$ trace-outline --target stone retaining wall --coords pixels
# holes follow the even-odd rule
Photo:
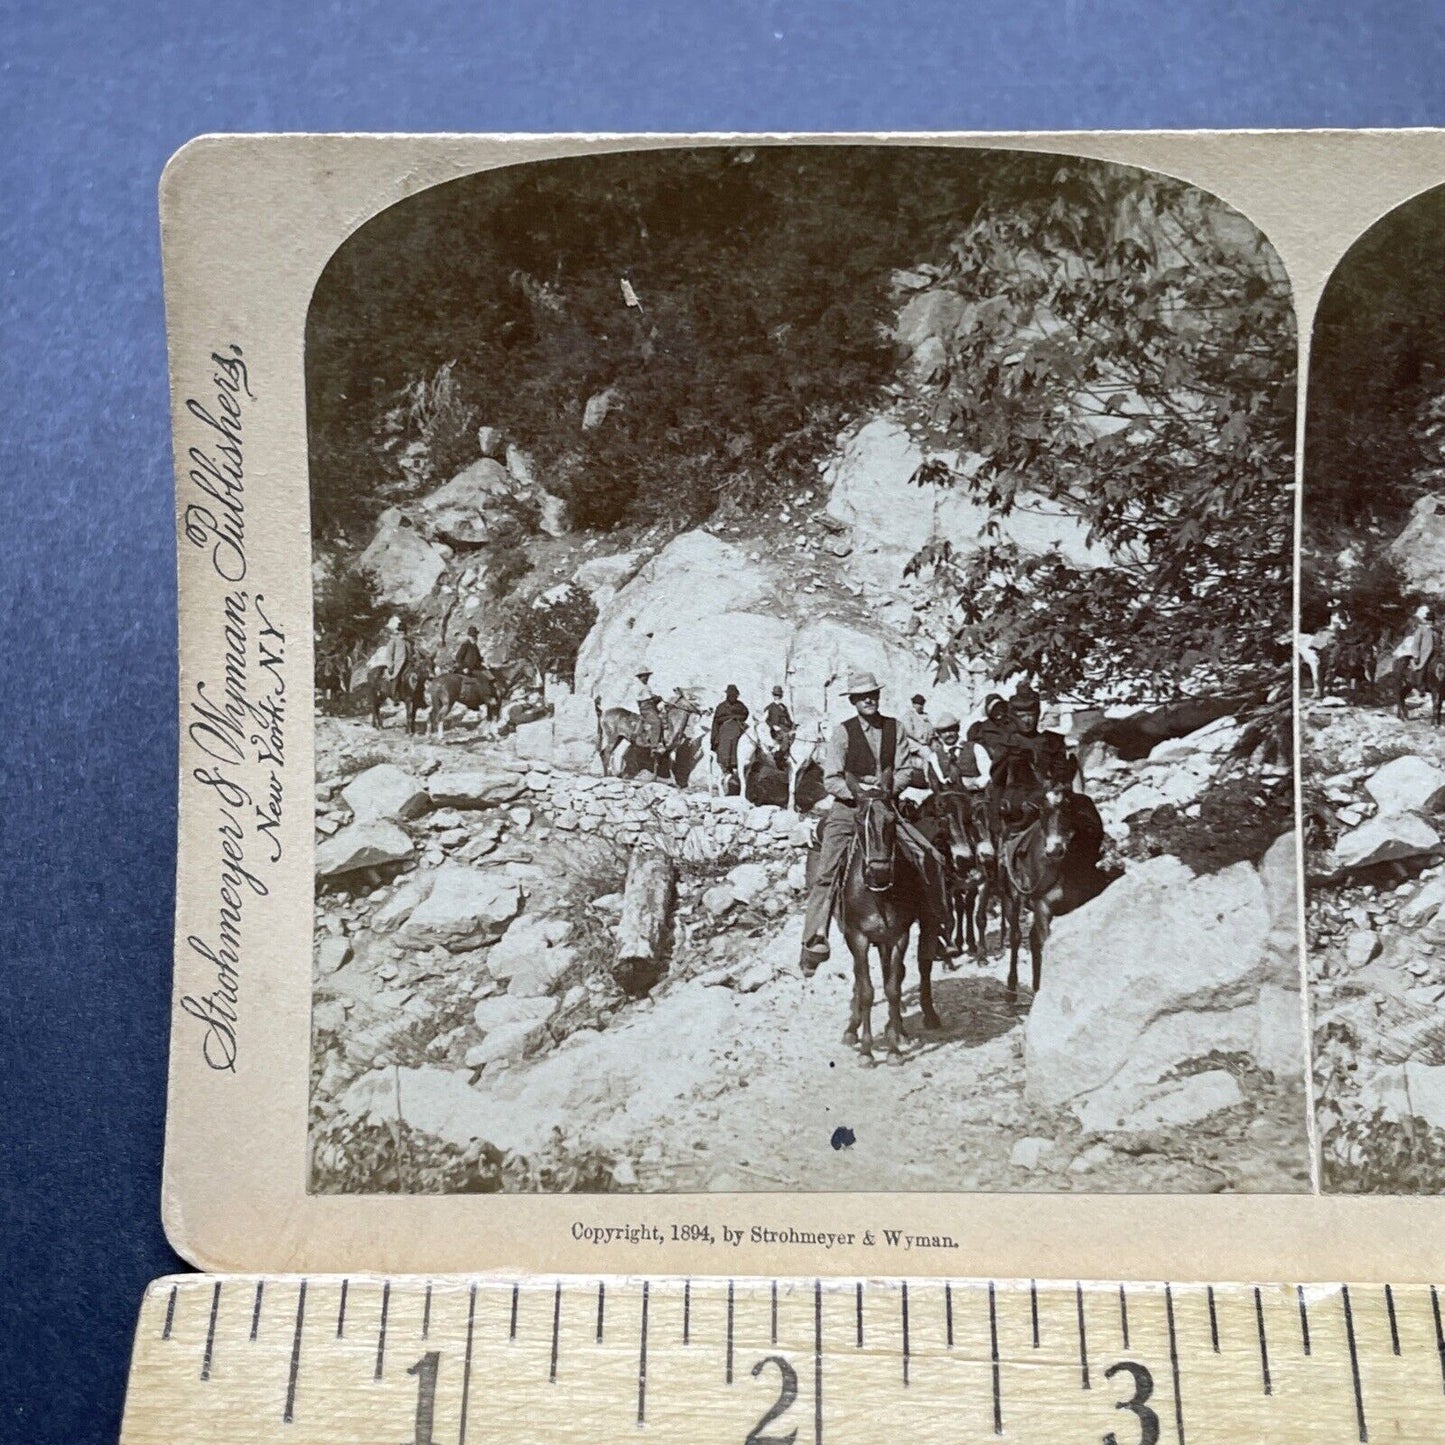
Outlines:
[[[600,834],[627,846],[649,840],[687,861],[706,862],[729,856],[788,856],[807,843],[811,825],[783,807],[751,805],[746,799],[685,792],[667,783],[572,774],[535,762],[527,764],[526,783],[534,803],[559,831]]]

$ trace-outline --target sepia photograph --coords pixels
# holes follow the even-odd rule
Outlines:
[[[305,355],[315,641],[315,915],[308,1187],[314,1194],[791,1191],[1308,1192],[1311,1179],[1294,780],[1294,658],[1315,657],[1308,725],[1337,756],[1321,786],[1340,829],[1380,762],[1429,750],[1431,692],[1379,690],[1376,655],[1351,663],[1371,592],[1370,628],[1410,621],[1422,579],[1376,560],[1434,524],[1427,451],[1445,437],[1445,403],[1427,404],[1428,337],[1415,348],[1417,410],[1389,415],[1421,455],[1388,507],[1374,413],[1311,420],[1353,434],[1378,515],[1331,479],[1319,489],[1305,604],[1324,640],[1296,636],[1293,608],[1296,327],[1289,280],[1269,241],[1239,210],[1183,180],[1115,163],[1002,149],[779,144],[600,154],[500,168],[423,189],[363,222],[333,254],[311,297]],[[1429,845],[1354,858],[1311,903],[1376,938],[1407,904],[1371,867],[1414,880],[1440,839],[1412,812]],[[1332,383],[1339,407],[1388,396],[1375,376]]]
[[[1323,293],[1314,329],[1304,464],[1300,634],[1301,780],[1307,851],[1307,916],[1322,1187],[1340,1193],[1435,1194],[1445,1188],[1445,961],[1445,817],[1445,732],[1441,731],[1445,680],[1445,281],[1445,190],[1436,187],[1392,210],[1363,235],[1340,261]]]

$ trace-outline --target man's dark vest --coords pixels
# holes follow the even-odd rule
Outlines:
[[[847,740],[844,767],[847,774],[860,778],[891,771],[895,764],[898,724],[895,718],[885,717],[880,718],[882,733],[879,755],[876,761],[871,747],[864,733],[864,724],[859,717],[846,719],[844,724]]]

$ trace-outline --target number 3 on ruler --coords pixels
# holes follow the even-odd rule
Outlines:
[[[772,1364],[778,1367],[781,1377],[781,1389],[778,1399],[747,1436],[745,1445],[795,1445],[797,1428],[785,1435],[770,1436],[760,1433],[770,1424],[788,1411],[795,1402],[798,1394],[798,1381],[796,1372],[787,1359],[779,1355],[770,1355],[757,1361],[750,1371],[755,1378],[760,1377],[765,1366]]]
[[[435,1445],[433,1438],[435,1403],[440,1355],[438,1351],[429,1351],[407,1370],[407,1374],[418,1377],[418,1398],[416,1410],[413,1441],[406,1445]]]
[[[1152,1397],[1154,1386],[1152,1375],[1144,1365],[1131,1361],[1123,1361],[1112,1366],[1104,1372],[1107,1380],[1122,1372],[1128,1372],[1132,1377],[1135,1388],[1134,1395],[1128,1400],[1117,1402],[1115,1408],[1133,1412],[1139,1418],[1141,1433],[1139,1445],[1158,1445],[1160,1437],[1160,1426],[1157,1414],[1145,1403]],[[1103,1445],[1121,1445],[1113,1431],[1103,1437]]]

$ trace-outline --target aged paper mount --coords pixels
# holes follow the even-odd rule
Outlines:
[[[367,221],[448,181],[573,157],[642,156],[702,148],[930,147],[959,153],[1037,153],[1135,168],[1178,179],[1239,213],[1266,238],[1288,278],[1298,339],[1294,479],[1301,477],[1311,322],[1330,272],[1365,230],[1411,197],[1445,182],[1445,141],[1427,132],[738,136],[219,136],[196,139],[170,162],[161,189],[179,534],[181,727],[177,925],[164,1210],[170,1240],[205,1269],[863,1274],[1304,1279],[1437,1277],[1445,1259],[1433,1198],[1321,1196],[1303,1179],[1293,1190],[1210,1194],[1200,1185],[1082,1193],[1025,1184],[960,1186],[946,1169],[848,1192],[832,1172],[821,1187],[692,1185],[654,1192],[403,1193],[384,1181],[349,1192],[314,1188],[313,948],[317,933],[318,748],[313,685],[314,441],[308,438],[307,320],[328,262]],[[641,275],[621,277],[619,304],[628,325],[652,303]],[[1315,1122],[1306,1102],[1287,1150],[1313,1156]],[[1159,939],[1173,967],[1188,968],[1191,939]],[[942,1089],[933,1104],[940,1136],[952,1132],[951,1096]],[[1299,1097],[1307,1101],[1307,1016],[1301,1008]],[[861,657],[837,678],[842,692],[877,663]],[[243,716],[227,716],[228,682],[247,697]],[[846,953],[835,933],[830,969],[840,977]],[[463,628],[442,621],[449,656]],[[931,1242],[912,1250],[889,1241],[892,1234]],[[530,304],[551,307],[544,275]],[[350,914],[334,936],[359,939]],[[885,688],[885,702],[903,712],[908,700]]]

